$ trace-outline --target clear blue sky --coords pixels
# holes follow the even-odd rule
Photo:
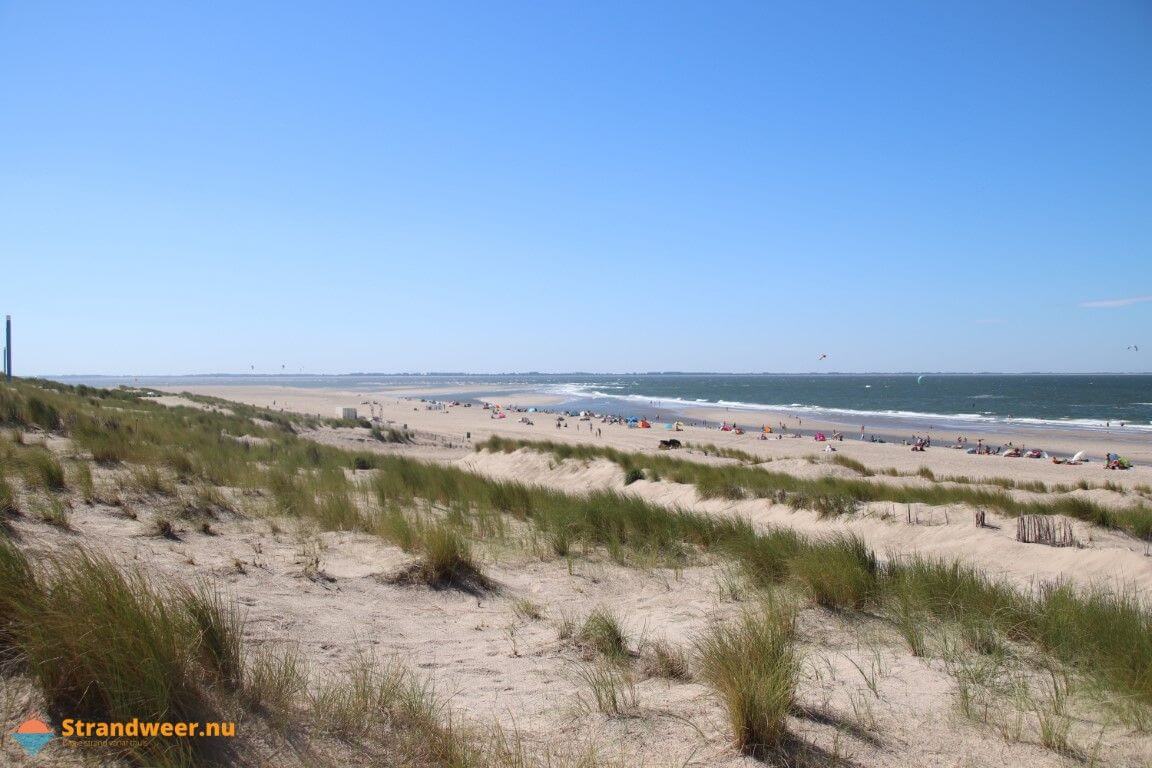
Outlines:
[[[921,370],[1152,370],[1152,202],[1152,5],[1148,2],[564,2],[74,2],[0,1],[0,311],[15,315],[17,373],[147,373],[348,371]]]

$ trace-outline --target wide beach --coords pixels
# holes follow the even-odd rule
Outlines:
[[[903,435],[893,429],[866,432],[869,437],[879,432],[888,442],[861,441],[858,429],[851,431],[845,424],[799,417],[790,412],[750,411],[727,407],[690,407],[677,412],[665,407],[621,404],[615,415],[652,418],[653,429],[631,429],[624,425],[566,420],[559,430],[555,425],[555,414],[574,407],[564,397],[511,387],[477,396],[470,407],[447,404],[476,392],[477,386],[338,389],[239,384],[174,386],[170,391],[185,391],[272,408],[331,417],[339,407],[355,407],[366,418],[373,402],[385,421],[444,436],[464,446],[496,435],[608,445],[628,450],[654,450],[660,440],[673,436],[682,440],[740,449],[768,458],[800,457],[818,453],[829,446],[876,469],[891,467],[912,472],[925,465],[938,474],[978,477],[1005,477],[1073,485],[1082,480],[1117,483],[1126,487],[1152,484],[1152,438],[1136,432],[1086,430],[1017,426],[968,434],[968,447],[976,446],[977,434],[990,446],[1013,444],[1039,448],[1063,459],[1084,450],[1092,460],[1082,465],[1056,465],[1049,459],[1006,458],[1002,456],[966,454],[964,450],[949,448],[959,435],[924,429],[915,433],[933,436],[933,446],[924,452],[914,452],[900,441],[911,438],[914,426]],[[1107,471],[1102,460],[1108,452],[1125,454],[1137,464],[1131,471]],[[507,419],[494,419],[491,412],[478,407],[481,399],[506,408],[537,409],[538,413],[507,412]],[[844,441],[815,442],[814,435],[820,431],[829,436],[842,430]],[[743,436],[718,429],[723,422],[736,423],[745,429]],[[672,433],[662,427],[679,420],[684,432]],[[766,424],[776,430],[761,441],[760,430]],[[535,423],[520,423],[521,416]],[[782,420],[788,432],[779,431]]]

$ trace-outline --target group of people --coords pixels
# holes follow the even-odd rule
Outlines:
[[[1110,452],[1106,454],[1106,459],[1105,468],[1112,470],[1120,470],[1131,469],[1133,465],[1129,459],[1122,457],[1117,454]]]
[[[483,402],[483,408],[493,411],[492,418],[504,418],[504,410],[519,413],[547,413],[556,415],[555,427],[562,430],[569,427],[568,419],[579,419],[576,425],[578,432],[584,427],[580,422],[588,422],[587,431],[598,437],[602,436],[602,429],[593,423],[635,426],[636,421],[646,427],[651,424],[646,417],[641,420],[631,417],[582,411],[555,411],[545,408],[510,406],[503,407]],[[1017,446],[1010,442],[1005,445],[994,446],[986,444],[983,438],[978,438],[974,447],[966,436],[960,434],[951,448],[965,450],[967,454],[1038,458],[1045,458],[1048,454],[1036,449],[1029,451],[1023,445]],[[764,423],[758,431],[758,439],[764,440],[802,437],[799,427],[803,422],[799,417],[795,417],[798,428],[792,432],[783,420],[776,428]],[[692,422],[692,426],[717,429],[739,435],[745,434],[745,429],[733,421],[724,420],[718,424],[710,424],[706,421]],[[931,434],[915,435],[901,441],[915,452],[923,452],[932,446]],[[1132,467],[1132,461],[1115,453],[1107,453],[1104,467],[1111,469],[1127,469]],[[830,435],[817,431],[812,436],[818,442],[844,442],[844,433],[834,430]],[[420,398],[431,410],[460,405],[470,407],[472,403],[444,402]],[[865,424],[860,426],[860,440],[875,443],[886,442],[875,435],[868,435]],[[1086,459],[1078,460],[1079,453],[1076,458],[1067,460],[1053,459],[1056,463],[1077,464]],[[533,424],[527,415],[520,417],[522,423]],[[830,445],[826,445],[824,451],[835,451]],[[682,423],[676,422],[678,432]]]
[[[911,450],[915,452],[922,452],[931,447],[932,439],[930,435],[926,435],[922,437],[917,435],[912,435]],[[906,439],[903,444],[908,445],[909,443]]]

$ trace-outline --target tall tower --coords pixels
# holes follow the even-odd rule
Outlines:
[[[6,315],[5,337],[4,358],[4,373],[6,381],[11,381],[12,371],[12,350],[11,327],[11,315]]]

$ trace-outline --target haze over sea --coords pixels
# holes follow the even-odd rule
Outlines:
[[[378,374],[320,375],[236,375],[120,377],[58,377],[63,381],[101,386],[129,385],[171,387],[212,384],[267,385],[363,390],[406,387],[463,398],[506,400],[502,393],[536,393],[562,396],[560,407],[631,415],[650,407],[676,412],[699,406],[720,406],[746,412],[740,419],[755,422],[757,411],[785,412],[854,426],[864,424],[909,427],[999,428],[1011,424],[1097,431],[1121,429],[1152,434],[1152,374],[1017,374],[723,374],[719,373],[569,374],[492,374],[478,375],[441,373],[410,375]]]

